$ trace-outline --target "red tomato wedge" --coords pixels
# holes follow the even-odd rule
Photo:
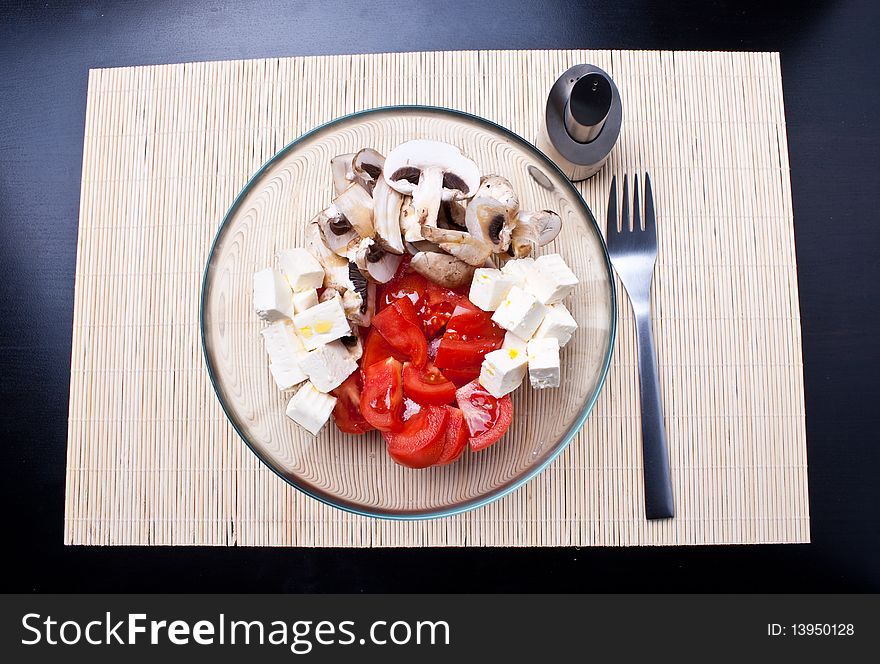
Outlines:
[[[375,363],[363,369],[363,387],[360,398],[360,411],[365,420],[375,428],[384,431],[397,431],[403,427],[403,399],[402,364],[394,358],[390,357],[383,361]]]
[[[424,334],[430,339],[438,335],[448,323],[457,305],[465,299],[462,295],[450,289],[438,285],[428,281],[425,293],[425,303],[420,313]]]
[[[442,406],[424,406],[407,421],[399,432],[383,432],[389,455],[399,464],[412,468],[426,468],[437,462],[444,449],[449,412]]]
[[[501,347],[504,339],[481,339],[463,340],[455,333],[446,332],[441,339],[434,360],[435,365],[444,370],[449,369],[460,370],[476,369],[479,373],[479,368],[486,354]]]
[[[470,434],[462,413],[457,407],[447,405],[445,407],[448,412],[449,417],[446,429],[444,445],[440,456],[435,463],[438,465],[446,465],[458,459],[467,447]]]
[[[362,434],[375,428],[363,417],[360,411],[361,383],[361,375],[360,371],[355,371],[338,387],[332,391],[332,395],[336,397],[337,401],[333,411],[333,416],[337,427],[343,432],[353,434]]]
[[[473,451],[477,451],[487,448],[499,440],[508,429],[512,421],[513,409],[510,396],[506,395],[500,399],[496,399],[475,380],[459,389],[456,394],[457,403],[462,412],[470,433],[470,446]]]
[[[429,282],[425,277],[417,273],[401,273],[399,269],[397,274],[383,287],[383,294],[380,300],[381,309],[403,297],[409,299],[417,311],[425,303]]]
[[[403,354],[416,366],[424,366],[427,360],[427,343],[420,326],[413,305],[407,297],[403,297],[396,300],[373,317],[372,325],[380,333],[391,348]]]
[[[377,362],[383,361],[389,357],[393,357],[401,362],[407,359],[405,355],[391,347],[377,330],[371,328],[366,337],[363,348],[363,354],[359,364],[363,368],[369,367]]]
[[[405,363],[403,370],[404,394],[419,404],[428,405],[441,405],[453,402],[455,398],[455,385],[451,382],[434,366],[429,362],[425,367],[419,368],[410,363]]]
[[[491,319],[491,313],[481,310],[463,297],[453,311],[447,325],[447,332],[458,334],[464,340],[477,339],[503,339],[505,331]]]
[[[444,376],[449,380],[458,388],[462,387],[478,378],[480,373],[480,366],[476,365],[468,368],[457,368],[449,367],[441,369]]]

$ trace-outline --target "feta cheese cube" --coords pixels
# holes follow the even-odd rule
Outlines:
[[[492,395],[499,398],[515,390],[521,383],[526,374],[528,358],[527,354],[515,348],[497,350],[486,354],[482,364],[479,379],[480,384]]]
[[[293,325],[290,321],[284,320],[269,325],[261,331],[266,351],[272,363],[299,362],[307,353],[302,342],[296,334]]]
[[[544,318],[547,308],[537,300],[535,296],[519,287],[514,286],[492,316],[492,320],[505,329],[524,340],[530,339]]]
[[[577,323],[565,305],[561,303],[557,303],[549,306],[543,321],[535,333],[534,339],[553,338],[557,340],[560,347],[565,346],[571,338],[572,334],[576,331],[578,327]]]
[[[339,386],[352,373],[357,369],[357,364],[343,344],[338,341],[334,341],[309,352],[307,356],[300,361],[300,366],[316,389],[321,392],[327,393]]]
[[[295,394],[290,400],[286,409],[287,416],[314,435],[318,434],[329,418],[337,401],[335,397],[319,392],[311,382],[306,382]]]
[[[269,368],[276,383],[280,389],[285,390],[290,388],[306,379],[306,375],[299,366],[299,362],[307,353],[300,340],[296,335],[292,324],[285,320],[276,322],[262,330],[262,334],[266,351],[270,359]]]
[[[512,278],[517,286],[524,288],[528,281],[529,273],[533,268],[535,261],[529,257],[518,259],[511,259],[502,267],[501,271],[505,274]]]
[[[253,305],[257,313],[262,319],[271,322],[293,317],[294,313],[291,290],[282,275],[272,268],[267,268],[254,274],[253,285]]]
[[[530,273],[526,289],[534,295],[543,304],[550,304],[562,301],[574,288],[579,283],[576,276],[567,265],[559,254],[547,254],[536,259],[533,268]]]
[[[516,278],[497,269],[479,268],[475,270],[469,294],[470,301],[484,311],[495,311],[511,289],[517,282]]]
[[[294,312],[298,313],[303,311],[318,304],[318,298],[317,291],[315,288],[293,293],[292,299]]]
[[[504,349],[508,349],[513,348],[526,354],[527,351],[527,342],[521,339],[512,333],[506,331],[501,348]]]
[[[296,314],[294,318],[294,324],[297,332],[307,350],[313,350],[330,342],[350,334],[350,328],[340,299],[335,298],[320,303]]]
[[[271,373],[279,389],[287,391],[305,380],[307,377],[297,362],[283,361],[281,362],[270,362],[269,367]]]
[[[302,247],[280,251],[277,256],[278,263],[284,276],[293,290],[297,292],[319,288],[323,285],[324,277],[324,271],[321,265],[312,254]]]
[[[560,386],[560,362],[558,341],[553,337],[539,339],[533,339],[528,342],[528,370],[530,382],[533,388],[541,389]]]

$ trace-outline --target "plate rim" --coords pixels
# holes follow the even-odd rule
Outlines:
[[[569,446],[588,418],[605,386],[616,343],[618,303],[616,282],[605,239],[591,209],[573,183],[551,159],[535,145],[510,129],[483,117],[456,109],[430,105],[404,104],[373,107],[342,115],[321,124],[295,138],[280,149],[257,170],[237,194],[218,226],[208,252],[203,273],[199,301],[199,328],[203,359],[215,394],[228,421],[239,437],[258,460],[286,483],[310,497],[328,506],[361,516],[394,521],[416,521],[443,518],[472,511],[501,499],[522,487],[541,473]],[[305,486],[273,465],[256,448],[238,426],[218,388],[216,374],[208,353],[205,331],[205,295],[211,266],[218,243],[231,217],[263,173],[300,143],[333,126],[352,119],[376,114],[401,111],[406,112],[426,112],[463,118],[499,131],[531,152],[549,169],[557,173],[583,208],[593,226],[600,243],[610,284],[611,301],[609,341],[596,389],[555,450],[542,462],[505,488],[461,503],[453,507],[435,510],[392,513],[365,508],[357,504],[331,498]]]

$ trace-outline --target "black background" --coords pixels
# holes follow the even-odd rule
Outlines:
[[[222,3],[201,1],[185,2],[0,3],[0,446],[4,554],[8,562],[2,581],[6,591],[596,591],[600,590],[733,591],[880,590],[880,491],[877,425],[880,220],[875,202],[878,191],[878,56],[880,13],[873,2],[670,2],[400,1]],[[89,68],[204,60],[316,54],[483,48],[582,48],[778,50],[781,56],[791,166],[804,348],[812,544],[787,546],[612,549],[470,549],[380,550],[73,548],[62,545],[63,498],[73,291],[87,73]]]

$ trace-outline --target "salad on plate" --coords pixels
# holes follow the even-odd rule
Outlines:
[[[269,324],[261,331],[272,377],[281,391],[296,390],[285,408],[288,418],[316,436],[331,418],[342,432],[358,435],[378,429],[394,462],[414,469],[452,463],[468,449],[477,453],[502,439],[514,417],[510,394],[528,379],[533,390],[560,386],[560,351],[578,327],[564,303],[579,281],[559,254],[537,254],[561,232],[562,218],[550,210],[523,210],[511,182],[499,174],[482,175],[476,163],[451,144],[416,139],[399,145],[385,157],[370,147],[331,159],[334,200],[307,224],[305,246],[279,251],[275,265],[253,275],[253,305],[258,315]]]

